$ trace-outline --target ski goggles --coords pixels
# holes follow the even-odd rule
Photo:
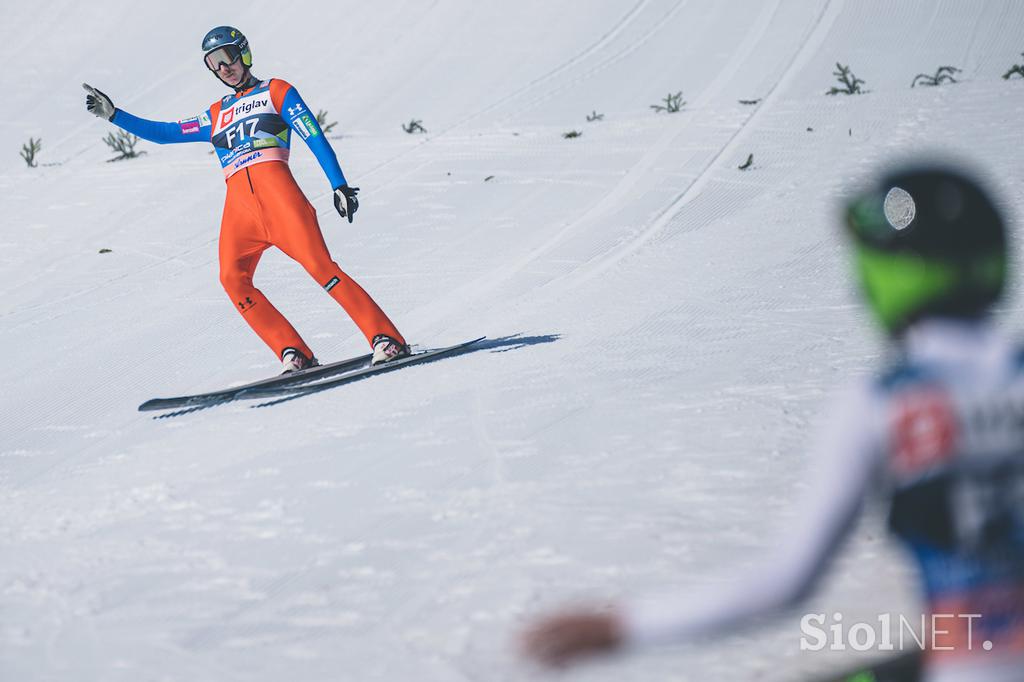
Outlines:
[[[204,59],[208,69],[215,72],[221,66],[231,66],[242,57],[242,51],[239,46],[232,44],[228,44],[211,51],[205,55]]]

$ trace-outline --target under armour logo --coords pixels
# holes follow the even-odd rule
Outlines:
[[[287,112],[290,117],[294,117],[301,113],[304,109],[302,104],[297,104],[293,107],[288,107]]]

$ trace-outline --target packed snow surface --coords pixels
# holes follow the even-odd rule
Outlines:
[[[990,181],[1012,215],[1022,215],[1021,132],[1024,79],[1001,79],[1024,51],[1024,4],[1016,0],[631,0],[577,3],[532,0],[246,3],[243,13],[211,4],[98,2],[5,3],[0,39],[4,89],[0,199],[0,679],[18,681],[527,680],[544,675],[518,659],[514,637],[529,617],[570,601],[712,587],[733,569],[753,565],[786,526],[806,468],[804,445],[827,397],[880,362],[884,348],[852,288],[836,202],[881,164],[932,151],[965,159]],[[226,91],[202,66],[199,41],[208,28],[228,21],[248,33],[258,76],[286,78],[332,122],[332,143],[363,204],[352,226],[337,217],[324,175],[296,136],[291,168],[315,207],[331,253],[379,302],[412,342],[428,348],[488,335],[477,351],[265,408],[241,402],[163,420],[135,410],[147,398],[222,388],[275,373],[277,361],[247,327],[219,285],[216,244],[224,188],[209,146],[138,144],[145,156],[112,164],[103,137],[114,128],[84,111],[84,80],[134,114],[165,121],[195,116]],[[847,658],[799,651],[799,613],[728,638],[582,667],[563,680],[796,680]],[[907,565],[870,515],[809,609],[864,618],[917,608]],[[365,341],[339,308],[299,266],[272,249],[262,261],[256,283],[292,321],[324,361],[366,352]],[[864,95],[826,97],[838,61],[866,81]],[[910,88],[913,77],[947,65],[962,69],[955,84]],[[14,152],[31,137],[43,139],[38,168],[29,168]],[[650,107],[680,90],[686,105],[676,114]],[[1011,296],[1003,315],[1019,331],[1020,303]],[[426,134],[401,131],[416,118]]]

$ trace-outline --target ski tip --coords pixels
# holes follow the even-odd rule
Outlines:
[[[138,411],[143,412],[154,411],[176,407],[177,405],[172,402],[172,404],[167,404],[169,400],[160,398],[150,399],[138,406]]]
[[[447,348],[446,350],[452,351],[456,350],[469,348],[482,341],[486,339],[486,336],[482,336],[477,338],[454,345]],[[443,349],[433,349],[436,350],[445,350]]]

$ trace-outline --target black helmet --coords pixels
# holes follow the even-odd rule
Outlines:
[[[979,317],[1002,295],[1007,264],[1007,234],[1000,212],[981,185],[958,170],[936,165],[904,168],[885,174],[875,186],[847,203],[845,214],[847,229],[853,240],[860,280],[872,311],[890,334],[898,335],[917,319],[928,316]]]

